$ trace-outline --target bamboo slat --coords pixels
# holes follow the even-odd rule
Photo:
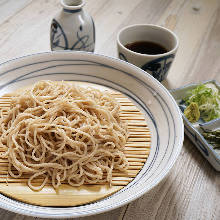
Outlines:
[[[27,185],[27,181],[29,177],[27,174],[17,179],[13,178],[8,175],[8,160],[0,157],[0,192],[15,199],[28,203],[43,206],[73,206],[87,203],[101,199],[110,195],[121,189],[134,179],[144,165],[150,152],[151,142],[151,138],[150,131],[146,123],[144,116],[138,108],[126,97],[119,93],[114,91],[110,91],[113,96],[121,103],[121,118],[128,123],[129,137],[125,147],[125,151],[124,151],[129,163],[128,171],[123,173],[113,169],[112,185],[110,187],[108,183],[96,184],[88,184],[78,187],[69,186],[67,183],[63,183],[59,190],[54,190],[50,183],[50,182],[39,192],[32,191]],[[10,108],[10,96],[5,96],[0,98],[0,109]],[[42,179],[38,179],[33,182],[40,185]],[[4,149],[0,148],[0,152],[4,152]],[[2,114],[6,114],[5,110]]]

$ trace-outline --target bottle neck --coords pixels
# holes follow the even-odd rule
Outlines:
[[[73,11],[78,11],[82,9],[82,8],[85,4],[84,0],[61,0],[61,4],[65,12],[66,11],[68,12]]]

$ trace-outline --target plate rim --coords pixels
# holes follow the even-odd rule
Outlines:
[[[154,81],[159,88],[166,94],[168,99],[168,97],[172,100],[173,106],[176,104],[175,109],[180,121],[178,122],[179,126],[181,133],[180,131],[178,142],[177,141],[176,146],[178,146],[178,150],[176,150],[174,156],[175,160],[172,160],[172,161],[165,171],[163,171],[151,189],[146,188],[144,191],[144,189],[135,194],[136,195],[126,201],[127,202],[122,203],[117,206],[113,206],[105,210],[95,211],[95,213],[90,212],[79,215],[74,216],[66,215],[53,216],[53,214],[49,216],[45,214],[40,213],[37,215],[30,212],[25,212],[21,210],[23,209],[17,210],[12,209],[14,208],[8,207],[2,207],[2,204],[0,204],[0,207],[20,214],[32,216],[37,217],[41,217],[46,218],[50,217],[57,218],[78,217],[89,216],[89,215],[98,214],[112,210],[118,208],[127,204],[135,200],[150,190],[152,190],[162,180],[167,176],[177,160],[182,148],[184,137],[184,128],[183,121],[180,109],[177,105],[175,100],[168,90],[152,76],[134,65],[118,59],[116,58],[100,54],[89,52],[73,51],[75,52],[69,51],[46,51],[48,52],[44,52],[29,54],[24,56],[20,56],[6,61],[1,63],[0,62],[0,67],[6,65],[11,62],[18,60],[23,59],[34,56],[39,56],[47,54],[57,54],[61,55],[68,54],[78,54],[76,53],[85,54],[90,54],[89,56],[85,55],[86,56],[100,57],[100,59],[104,59],[106,61],[109,59],[118,64],[125,68],[129,66],[132,68],[132,71],[138,71],[140,75],[142,75],[145,79],[149,78]],[[43,208],[49,208],[47,207],[42,207],[34,205],[32,206]],[[60,208],[61,210],[68,209],[68,207],[64,207],[66,208]],[[48,207],[52,209],[54,208],[52,207]],[[26,203],[25,203],[23,204],[30,205]]]

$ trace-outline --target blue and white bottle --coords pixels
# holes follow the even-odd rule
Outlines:
[[[55,17],[52,21],[51,25],[50,36],[50,40],[51,50],[70,50],[85,51],[94,52],[95,44],[95,26],[92,17],[82,9],[85,3],[83,0],[61,0],[61,4],[63,8]]]

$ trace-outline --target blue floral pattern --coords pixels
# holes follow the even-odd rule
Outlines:
[[[148,72],[155,78],[159,81],[161,82],[162,81],[166,78],[168,71],[171,65],[175,55],[173,54],[166,56],[157,59],[151,60],[153,61],[148,62],[141,67],[143,70]]]
[[[119,53],[119,57],[120,59],[125,61],[128,62],[128,61],[124,54],[123,53]]]
[[[53,49],[57,47],[62,49],[67,50],[68,48],[68,41],[66,35],[61,26],[55,19],[53,19],[51,25],[51,48]],[[64,45],[61,45],[61,42],[64,42]]]
[[[91,50],[91,46],[95,44],[95,33],[94,35],[95,30],[94,23],[93,24],[93,33],[94,41],[93,41],[89,43],[90,39],[88,34],[84,34],[83,36],[83,26],[81,25],[79,26],[77,31],[76,32],[76,40],[73,45],[69,45],[69,43],[66,35],[63,29],[59,23],[54,19],[53,20],[51,26],[51,46],[52,50],[56,48],[59,48],[65,50],[78,50],[87,51],[93,52],[93,49]],[[94,48],[94,46],[92,47],[93,48]]]
[[[156,59],[152,60],[153,61],[148,62],[141,67],[144,71],[148,72],[155,78],[159,81],[161,82],[162,81],[166,78],[168,71],[171,65],[175,55],[173,54],[170,55]],[[124,61],[129,62],[124,54],[120,52],[119,54],[119,58]]]

